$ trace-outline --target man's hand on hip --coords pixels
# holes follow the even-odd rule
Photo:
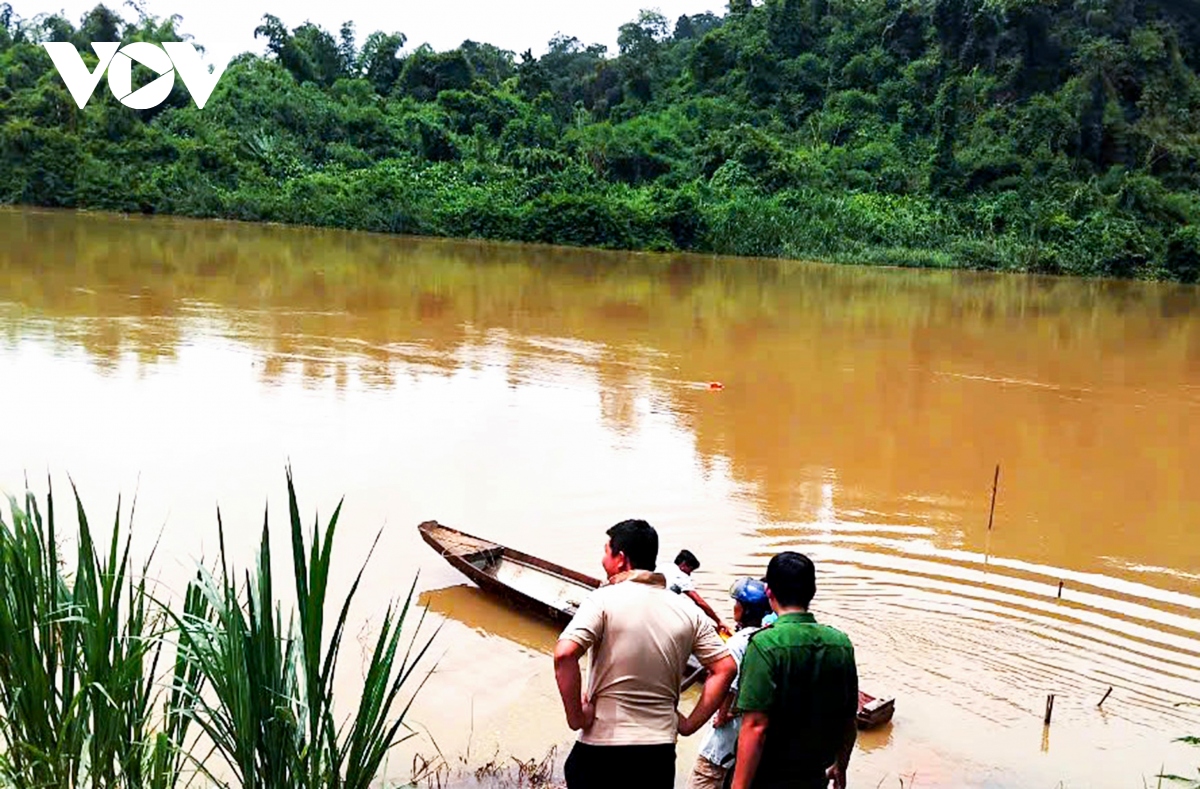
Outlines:
[[[583,714],[581,730],[585,732],[591,728],[595,721],[596,715],[595,706],[587,697],[585,693],[581,698],[582,714]]]

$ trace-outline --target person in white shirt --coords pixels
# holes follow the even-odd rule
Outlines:
[[[670,591],[687,596],[714,622],[718,633],[725,638],[732,636],[732,631],[728,626],[695,589],[691,576],[700,566],[700,562],[690,550],[684,549],[677,554],[674,565],[663,571],[667,587]]]
[[[736,676],[713,720],[713,726],[701,747],[688,784],[688,789],[721,789],[732,768],[736,754],[741,718],[730,715],[737,696],[738,684]],[[752,635],[760,629],[765,615],[771,611],[763,581],[747,577],[738,580],[731,589],[730,594],[734,601],[733,615],[738,628],[736,633],[725,642],[739,668]]]
[[[664,576],[654,571],[658,545],[657,533],[645,520],[627,520],[609,528],[602,563],[608,581],[585,598],[555,646],[554,661],[556,679],[569,727],[582,733],[563,767],[569,789],[611,789],[617,785],[644,789],[670,789],[674,786],[676,737],[695,733],[722,703],[737,667],[711,624],[692,605],[666,589]],[[678,710],[683,673],[690,654],[709,670],[698,702],[686,716]],[[583,693],[580,660],[585,652],[591,652],[591,668],[587,692]]]

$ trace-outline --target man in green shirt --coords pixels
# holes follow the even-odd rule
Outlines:
[[[855,742],[858,683],[852,644],[846,635],[831,627],[818,624],[807,609],[815,593],[815,567],[805,555],[790,551],[778,554],[770,561],[765,579],[768,598],[779,619],[750,638],[742,663],[736,707],[743,714],[732,789],[825,789],[832,780],[837,789],[844,789],[849,758]]]

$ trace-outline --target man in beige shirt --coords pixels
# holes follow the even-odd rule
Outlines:
[[[645,520],[626,520],[609,529],[602,562],[608,581],[585,599],[558,641],[554,657],[556,677],[570,729],[582,731],[565,764],[568,789],[609,789],[618,784],[638,789],[672,789],[674,782],[676,737],[695,733],[717,709],[736,674],[736,665],[710,622],[695,605],[666,589],[665,577],[655,572],[659,537]],[[700,699],[686,717],[677,711],[685,664],[693,653],[709,671]],[[579,659],[592,650],[588,693],[583,695]]]

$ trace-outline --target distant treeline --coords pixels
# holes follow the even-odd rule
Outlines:
[[[540,58],[470,41],[451,51],[407,47],[403,33],[373,32],[360,43],[350,22],[334,34],[308,23],[292,29],[268,14],[256,30],[267,54],[235,57],[203,110],[193,104],[179,79],[168,101],[149,111],[126,109],[101,84],[84,110],[77,108],[40,41],[72,41],[94,67],[90,41],[177,40],[179,20],[140,16],[134,23],[99,5],[75,25],[59,16],[22,17],[0,3],[0,202],[301,223],[404,233],[522,240],[633,249],[679,249],[721,253],[1194,281],[1200,278],[1200,172],[1200,1],[1188,0],[731,0],[726,12],[667,18],[648,10],[620,28],[618,54],[559,35]]]

